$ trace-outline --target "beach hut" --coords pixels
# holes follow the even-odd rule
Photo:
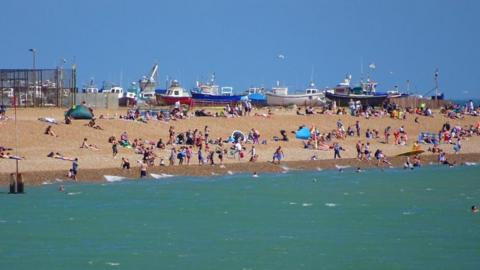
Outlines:
[[[83,105],[74,105],[66,112],[66,116],[69,116],[74,119],[92,119],[93,116],[89,108]]]
[[[308,127],[304,127],[302,128],[296,132],[296,137],[297,139],[306,140],[310,139],[311,135],[310,129]]]

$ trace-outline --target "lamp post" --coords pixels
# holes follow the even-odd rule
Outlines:
[[[35,69],[36,67],[36,56],[37,50],[34,48],[29,49],[30,52],[32,52],[33,61],[32,65],[32,69]]]

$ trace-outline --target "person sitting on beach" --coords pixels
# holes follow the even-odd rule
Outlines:
[[[65,116],[65,121],[64,119],[65,123],[65,124],[70,125],[72,121],[72,118],[70,116],[66,115]]]
[[[274,165],[276,160],[279,165],[281,161],[284,157],[284,156],[283,152],[280,145],[276,150],[273,155],[272,163],[273,163]]]
[[[165,149],[166,147],[166,145],[164,144],[162,139],[160,138],[156,145],[157,148],[160,149]]]
[[[315,113],[313,107],[309,106],[310,107],[306,107],[305,112],[306,115],[313,115]]]
[[[87,141],[89,139],[85,138],[84,139],[81,146],[80,147],[80,148],[84,148],[94,150],[99,150],[99,149],[96,145],[92,144],[88,144]]]
[[[95,119],[96,118],[92,118],[86,126],[91,127],[95,129],[103,130],[103,128],[96,124]]]
[[[46,135],[55,136],[53,137],[58,137],[54,131],[53,132],[53,128],[50,124],[45,130],[44,134]]]
[[[299,115],[302,116],[306,114],[301,113],[301,108],[297,108],[296,113],[296,115]]]
[[[120,143],[122,146],[126,145],[130,145],[129,138],[128,140],[128,135],[126,131],[125,131],[121,134],[120,139]]]

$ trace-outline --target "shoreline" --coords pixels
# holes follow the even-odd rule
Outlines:
[[[148,173],[165,174],[176,176],[217,176],[240,173],[279,173],[291,170],[298,170],[339,169],[335,166],[349,166],[352,168],[370,169],[368,168],[388,168],[391,166],[395,168],[402,168],[405,161],[405,157],[390,157],[389,160],[393,165],[383,164],[377,166],[377,160],[361,161],[355,158],[329,159],[298,161],[285,161],[278,165],[270,162],[263,162],[227,163],[223,165],[186,165],[164,166],[154,166],[148,168]],[[38,171],[22,171],[25,184],[33,186],[41,185],[45,182],[55,183],[56,179],[60,179],[64,182],[74,183],[102,183],[107,182],[104,176],[109,175],[125,177],[127,179],[140,179],[140,170],[137,165],[129,170],[125,170],[118,167],[93,169],[92,168],[80,169],[77,178],[77,182],[68,179],[66,170]],[[448,154],[447,157],[450,162],[455,162],[457,166],[469,162],[480,162],[480,153],[465,153],[463,154]],[[427,166],[431,164],[438,164],[438,155],[432,154],[425,154],[420,156],[422,161],[422,166]],[[9,173],[4,172],[0,174],[0,186],[9,186]]]

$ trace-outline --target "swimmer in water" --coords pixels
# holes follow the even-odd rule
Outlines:
[[[257,172],[254,172],[252,176],[253,177],[257,178],[258,176]]]
[[[356,172],[358,173],[362,172],[361,168],[359,167],[357,167]]]
[[[64,186],[62,185],[60,185],[58,189],[59,192],[64,192],[65,190]]]
[[[471,211],[472,213],[476,213],[480,211],[479,208],[474,205],[471,207]]]

